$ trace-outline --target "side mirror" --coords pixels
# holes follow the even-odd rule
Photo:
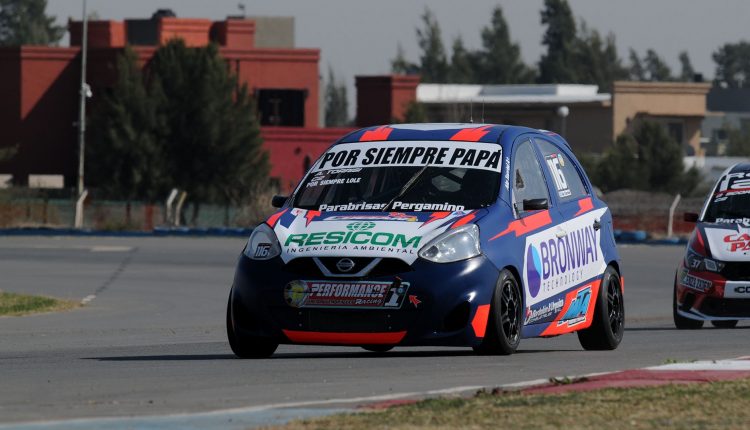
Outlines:
[[[282,208],[289,196],[275,195],[272,198],[271,205],[276,208]]]
[[[685,212],[684,215],[684,221],[688,222],[695,223],[697,222],[699,218],[699,214],[690,212]]]
[[[548,199],[544,198],[537,199],[523,199],[523,211],[538,210],[545,210],[549,209]]]

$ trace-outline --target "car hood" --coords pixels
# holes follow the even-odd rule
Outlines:
[[[746,224],[732,223],[702,223],[698,226],[704,231],[711,257],[718,260],[731,262],[746,261],[750,261],[750,225]]]
[[[398,258],[410,264],[417,259],[419,250],[431,240],[453,226],[475,221],[486,211],[426,212],[324,212],[301,209],[288,209],[280,216],[273,227],[282,248],[281,258],[285,263],[297,257],[316,257],[337,256]]]

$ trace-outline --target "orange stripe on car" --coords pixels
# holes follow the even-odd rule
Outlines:
[[[588,197],[578,201],[579,209],[579,211],[573,216],[578,216],[589,211],[594,208],[592,198]]]
[[[360,138],[360,142],[376,141],[380,141],[387,140],[388,137],[393,130],[393,129],[387,126],[382,126],[373,130],[369,130],[364,132]]]
[[[451,226],[451,230],[461,226],[466,224],[473,220],[476,217],[474,213],[471,213],[461,218],[457,221]]]
[[[479,305],[476,311],[471,323],[475,336],[481,338],[485,336],[489,315],[490,309],[490,304],[484,305]]]
[[[450,138],[451,141],[459,141],[478,142],[483,137],[490,132],[492,125],[475,128],[471,128],[461,129]]]
[[[516,237],[523,235],[552,223],[552,219],[548,210],[544,210],[523,218],[516,220],[510,222],[505,230],[502,231],[489,240],[494,240],[507,234],[514,232]]]
[[[279,219],[283,214],[287,212],[288,208],[280,211],[272,215],[268,218],[266,222],[269,226],[273,228]]]

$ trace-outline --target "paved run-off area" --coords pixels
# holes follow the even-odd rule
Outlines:
[[[469,348],[398,348],[386,355],[375,355],[356,348],[335,347],[281,346],[273,359],[235,360],[225,340],[224,315],[234,264],[244,244],[244,239],[190,238],[70,238],[0,237],[0,290],[43,295],[88,302],[84,307],[62,313],[0,318],[0,423],[72,418],[186,413],[274,404],[385,395],[445,389],[462,386],[492,386],[542,378],[651,366],[670,360],[718,359],[749,355],[747,342],[749,323],[741,323],[737,329],[674,330],[671,319],[671,299],[674,270],[684,249],[678,246],[622,246],[626,305],[626,334],[620,348],[613,352],[583,352],[575,335],[546,339],[523,340],[517,354],[509,357],[475,356]]]

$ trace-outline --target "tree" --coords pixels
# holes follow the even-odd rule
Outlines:
[[[490,25],[481,29],[481,36],[483,48],[478,54],[479,61],[477,61],[479,83],[505,84],[528,83],[533,82],[536,72],[524,64],[521,58],[519,45],[512,42],[508,26],[500,6],[496,6],[493,13]]]
[[[750,133],[746,130],[736,128],[725,125],[725,129],[727,130],[728,142],[726,150],[726,156],[746,157],[750,156]]]
[[[584,21],[581,25],[581,34],[576,39],[575,52],[575,63],[577,67],[576,75],[578,79],[578,83],[595,84],[603,91],[608,91],[615,80],[628,79],[628,71],[623,65],[618,55],[614,35],[610,33],[604,40],[596,30],[589,30]]]
[[[397,46],[397,53],[395,58],[391,62],[391,69],[392,73],[397,74],[403,74],[408,75],[419,74],[419,67],[415,64],[410,62],[405,58],[405,54],[402,45],[399,43]]]
[[[420,59],[420,69],[422,81],[432,83],[443,83],[447,81],[448,75],[448,65],[445,50],[443,45],[440,27],[434,15],[430,9],[426,8],[422,18],[424,28],[417,30],[417,34],[418,44],[422,52]]]
[[[245,85],[239,86],[236,77],[230,74],[214,43],[204,48],[188,48],[181,39],[175,39],[158,49],[151,62],[148,77],[150,94],[158,103],[157,112],[165,117],[165,125],[159,136],[164,146],[166,169],[171,184],[184,190],[194,202],[193,220],[197,217],[198,203],[210,201],[228,203],[249,197],[252,183],[266,180],[269,170],[267,153],[263,150],[254,105]]]
[[[326,127],[339,127],[349,125],[348,109],[347,90],[345,84],[339,84],[330,65],[328,71],[328,80],[325,91],[325,123]]]
[[[719,48],[712,56],[716,64],[715,79],[715,83],[731,88],[741,88],[749,86],[747,82],[750,77],[750,43],[743,41],[735,43],[728,43]]]
[[[630,51],[630,76],[632,80],[643,81],[673,81],[674,79],[668,66],[664,60],[652,49],[648,49],[642,60],[638,56],[637,52],[632,49]]]
[[[680,80],[686,82],[692,82],[694,79],[696,73],[693,67],[687,51],[682,51],[679,55],[679,59],[681,66]]]
[[[476,56],[474,53],[468,51],[464,46],[462,38],[460,36],[455,38],[452,47],[452,54],[448,78],[448,82],[461,84],[477,82],[475,70]]]
[[[102,196],[112,198],[121,198],[128,201],[141,200],[153,201],[162,197],[165,192],[165,173],[163,165],[164,156],[161,142],[158,137],[159,130],[164,127],[163,117],[157,113],[157,105],[149,96],[144,85],[136,54],[127,47],[123,54],[119,55],[116,62],[118,76],[113,88],[104,94],[91,121],[92,127],[86,147],[87,170],[86,175],[91,183],[96,184]]]
[[[47,0],[0,0],[0,46],[43,45],[55,44],[61,39],[65,32],[64,27],[55,25],[55,17],[46,15]]]
[[[612,148],[607,151],[595,168],[594,181],[604,192],[625,188],[674,193],[691,194],[701,180],[697,170],[693,168],[685,172],[683,161],[683,151],[679,143],[670,137],[663,125],[645,120],[634,133],[624,133],[619,136]]]
[[[629,53],[629,58],[630,62],[629,73],[630,80],[637,81],[646,81],[646,71],[637,53],[634,49],[630,48]]]
[[[538,83],[569,83],[578,82],[574,57],[574,52],[576,40],[576,25],[569,5],[566,0],[545,0],[543,9],[541,13],[541,23],[547,26],[542,43],[548,49],[539,62],[539,72]]]
[[[644,62],[648,76],[650,81],[669,81],[673,80],[670,69],[665,62],[653,49],[647,50]]]

